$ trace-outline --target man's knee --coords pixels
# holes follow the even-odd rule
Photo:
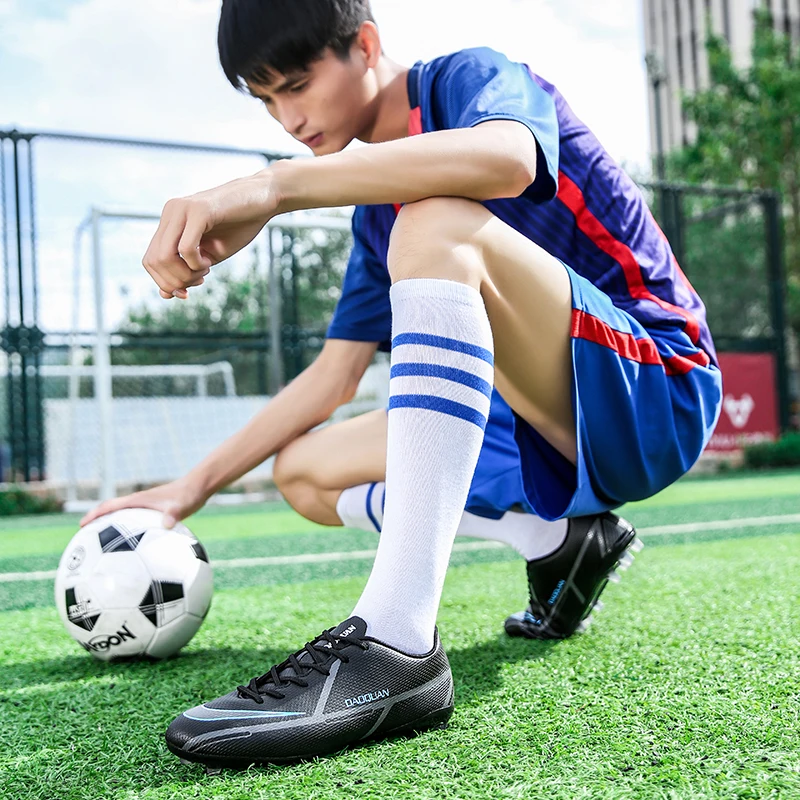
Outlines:
[[[300,460],[296,456],[297,449],[294,442],[290,442],[276,454],[273,464],[273,481],[278,489],[283,493],[285,487],[289,486],[300,478],[302,473]]]
[[[311,506],[316,495],[316,489],[305,463],[301,456],[301,448],[297,446],[297,439],[277,453],[273,466],[273,481],[276,487],[295,511],[306,517],[304,510]]]
[[[456,280],[478,287],[484,275],[483,261],[479,251],[478,236],[481,227],[492,214],[480,204],[464,198],[433,197],[403,206],[392,229],[388,254],[388,268],[393,281],[409,278],[440,278]]]

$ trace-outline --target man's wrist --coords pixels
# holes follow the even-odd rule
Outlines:
[[[212,475],[207,471],[200,468],[195,468],[180,479],[189,500],[199,502],[203,504],[217,491],[223,486],[216,486]]]
[[[295,174],[296,166],[291,159],[282,159],[275,162],[261,172],[270,182],[272,191],[278,202],[276,215],[297,210],[301,207],[297,205]]]

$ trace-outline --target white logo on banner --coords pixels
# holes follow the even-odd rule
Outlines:
[[[728,415],[734,427],[740,429],[746,426],[751,414],[755,407],[755,402],[750,394],[748,393],[736,400],[732,395],[726,395],[724,399],[723,408]]]

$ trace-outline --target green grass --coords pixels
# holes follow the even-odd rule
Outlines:
[[[321,798],[604,798],[692,800],[703,798],[800,798],[800,523],[644,537],[649,544],[621,584],[606,590],[606,608],[586,634],[558,644],[509,640],[501,634],[503,617],[525,603],[522,562],[505,550],[458,554],[448,575],[440,617],[441,634],[455,673],[457,708],[449,729],[412,739],[377,743],[340,756],[291,767],[228,771],[215,778],[179,763],[163,746],[163,729],[184,708],[221,694],[280,660],[314,634],[350,613],[369,568],[369,560],[275,568],[217,569],[214,606],[202,629],[179,658],[156,664],[101,664],[79,650],[64,632],[53,608],[50,582],[0,584],[0,670],[0,799],[19,800]],[[800,513],[800,474],[682,482],[656,498],[624,511],[638,527]],[[291,553],[368,549],[376,544],[375,535],[310,525],[280,505],[255,511],[207,510],[189,521],[215,559]],[[20,520],[0,533],[0,572],[52,569],[74,529],[74,520]]]

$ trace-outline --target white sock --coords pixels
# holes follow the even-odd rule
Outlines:
[[[360,485],[344,490],[337,501],[336,512],[345,527],[355,528],[380,533],[383,521],[383,507],[385,488],[385,484],[381,482]]]
[[[381,536],[371,575],[353,613],[367,620],[368,634],[408,653],[424,653],[432,649],[436,616],[453,541],[466,501],[482,443],[489,410],[493,375],[493,341],[489,322],[480,293],[461,283],[435,279],[410,279],[393,284],[391,291],[393,322],[392,362],[388,424],[385,509]]]
[[[465,511],[461,518],[456,536],[497,541],[509,545],[528,561],[544,558],[554,552],[563,543],[567,533],[568,520],[546,521],[534,515],[509,511],[497,520],[485,518]],[[343,491],[337,504],[337,512],[345,526],[364,530],[380,532],[383,518],[382,503],[384,483],[380,482],[353,487]]]

